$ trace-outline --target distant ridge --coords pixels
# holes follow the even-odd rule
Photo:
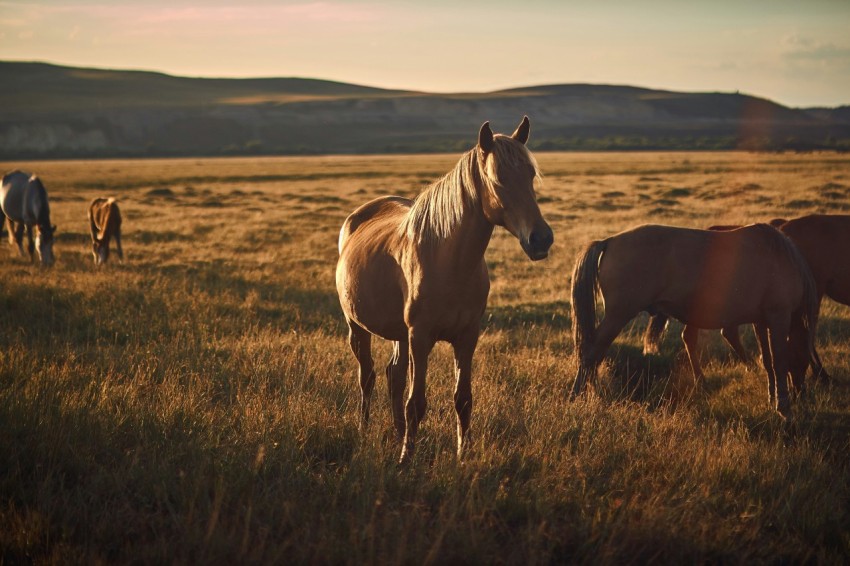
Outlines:
[[[472,146],[479,124],[489,119],[497,130],[510,130],[524,113],[532,117],[532,147],[538,150],[754,149],[767,150],[850,149],[850,107],[795,109],[762,98],[736,93],[685,93],[628,86],[584,84],[540,85],[480,93],[443,94],[384,89],[312,78],[275,78],[233,79],[180,77],[154,72],[73,68],[44,63],[0,62],[0,79],[6,87],[0,91],[0,159],[24,158],[413,152],[458,151]]]

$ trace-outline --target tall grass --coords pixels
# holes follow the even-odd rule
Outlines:
[[[694,391],[674,327],[656,357],[644,358],[639,350],[645,319],[635,320],[614,345],[591,395],[572,404],[566,395],[576,369],[569,332],[568,275],[577,250],[586,241],[647,221],[698,226],[850,209],[850,162],[830,155],[782,156],[739,154],[540,154],[542,209],[555,230],[556,243],[548,261],[531,264],[508,233],[497,230],[487,257],[493,281],[490,303],[474,365],[473,449],[462,463],[455,459],[451,351],[442,344],[432,354],[428,388],[429,407],[412,467],[399,471],[384,379],[379,371],[371,426],[358,432],[356,369],[333,286],[337,230],[348,211],[379,193],[412,194],[453,164],[456,156],[15,163],[41,174],[50,194],[58,232],[56,268],[44,273],[9,253],[0,253],[0,543],[3,562],[306,563],[797,562],[845,563],[850,557],[850,387],[850,308],[826,301],[819,334],[820,354],[836,379],[795,402],[797,429],[787,435],[768,405],[764,374],[734,361],[712,332],[702,337],[706,386]],[[84,210],[91,197],[117,196],[124,216],[126,263],[93,268]],[[373,348],[379,368],[389,359],[386,343]]]

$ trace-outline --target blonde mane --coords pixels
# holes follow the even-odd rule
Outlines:
[[[540,171],[536,161],[525,145],[514,140],[509,136],[495,134],[493,151],[485,157],[479,152],[477,147],[466,152],[451,171],[428,187],[416,197],[406,218],[399,228],[409,238],[419,243],[445,240],[461,222],[465,207],[475,205],[479,200],[477,187],[481,182],[492,196],[496,197],[495,187],[500,185],[498,171],[500,167],[518,168],[525,164],[530,165],[533,169],[535,178],[540,178]]]

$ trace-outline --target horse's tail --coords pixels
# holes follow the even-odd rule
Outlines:
[[[644,335],[644,340],[643,351],[644,355],[651,354],[655,354],[659,353],[661,340],[669,320],[667,316],[662,314],[654,314],[650,316],[649,322]]]
[[[598,275],[600,259],[608,244],[608,240],[598,240],[590,243],[577,260],[573,271],[571,292],[572,302],[572,329],[576,352],[580,360],[585,357],[588,344],[592,343],[596,328],[596,296],[598,288]]]
[[[338,241],[338,253],[341,254],[345,243],[352,231],[351,228],[350,216],[344,222],[340,230]]]

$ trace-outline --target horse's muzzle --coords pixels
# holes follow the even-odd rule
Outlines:
[[[533,230],[527,239],[520,241],[523,249],[531,260],[535,261],[547,258],[549,249],[553,243],[554,239],[553,233],[550,227],[546,223],[542,226]]]

